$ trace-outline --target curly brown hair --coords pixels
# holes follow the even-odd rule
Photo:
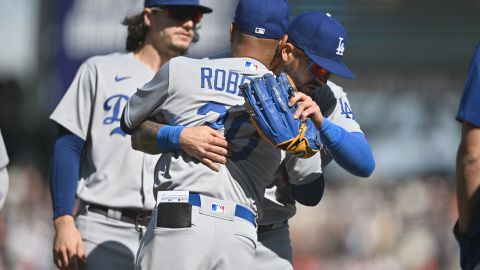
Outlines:
[[[126,50],[129,52],[134,52],[140,48],[144,45],[146,35],[148,30],[148,26],[144,23],[144,12],[136,15],[130,16],[126,16],[121,23],[127,27]]]

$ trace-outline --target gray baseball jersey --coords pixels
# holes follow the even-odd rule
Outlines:
[[[275,179],[272,187],[266,190],[265,195],[265,199],[262,219],[259,220],[259,224],[269,224],[281,222],[289,219],[295,215],[296,211],[295,202],[291,195],[287,181],[291,182],[290,177],[291,172],[287,171],[289,175],[285,176],[285,170],[281,168],[275,173]],[[327,117],[329,120],[350,132],[362,132],[359,125],[355,120],[351,107],[347,98],[347,94],[343,90],[343,88],[328,80],[328,84],[336,99],[337,103],[332,113]],[[297,171],[301,171],[303,167],[315,166],[310,164],[315,160],[321,164],[321,156],[319,153],[309,159],[299,159],[295,166]],[[309,180],[303,182],[307,184]]]
[[[9,162],[9,159],[6,150],[3,138],[0,130],[0,169],[1,169],[7,166]]]
[[[192,227],[177,229],[154,226],[155,214],[143,239],[137,258],[137,269],[153,269],[157,268],[178,269],[248,269],[255,255],[256,229],[251,223],[236,219],[231,220],[222,213],[222,218],[216,217],[209,208],[213,205],[237,203],[245,205],[261,215],[263,197],[266,185],[273,179],[274,172],[285,158],[285,154],[259,138],[246,113],[239,85],[270,72],[262,64],[255,60],[248,58],[203,59],[199,60],[182,57],[177,57],[164,65],[151,81],[137,91],[128,102],[124,116],[125,124],[132,129],[138,127],[146,118],[155,117],[160,122],[172,125],[192,126],[207,125],[221,132],[230,144],[232,153],[225,166],[220,166],[220,172],[215,172],[181,150],[163,154],[157,163],[154,188],[159,191],[184,190],[202,194],[202,202],[200,208],[192,208]],[[304,172],[291,176],[297,181],[305,181]],[[295,163],[295,159],[288,163],[292,167]],[[205,249],[205,243],[212,248]]]
[[[270,224],[271,229],[258,233],[258,242],[256,251],[254,264],[252,270],[270,269],[281,270],[292,270],[292,249],[290,241],[289,228],[286,221],[295,215],[296,211],[295,202],[290,191],[290,183],[297,184],[301,184],[290,179],[292,173],[290,168],[287,166],[281,166],[276,172],[272,187],[266,190],[264,202],[264,214],[258,224],[265,225]],[[335,98],[332,102],[333,109],[327,118],[331,121],[350,132],[362,132],[359,125],[355,120],[346,95],[342,88],[329,81],[328,84]],[[318,165],[329,161],[324,159],[328,156],[318,153],[316,155],[308,159],[298,161],[295,168],[297,172],[315,165],[310,162],[317,162]],[[305,184],[312,180],[306,179]]]
[[[154,76],[154,72],[149,69],[135,58],[133,53],[120,54],[115,53],[109,55],[90,58],[80,68],[73,82],[60,102],[50,117],[53,120],[87,142],[84,156],[81,160],[80,180],[77,192],[78,197],[82,200],[88,202],[116,208],[128,208],[153,209],[155,203],[152,190],[154,166],[158,157],[142,153],[131,148],[130,136],[126,135],[120,128],[120,120],[122,111],[130,96],[134,93],[136,88],[144,84]]]
[[[214,172],[182,151],[163,154],[157,163],[154,189],[159,190],[186,190],[225,200],[243,204],[260,214],[258,205],[262,200],[265,188],[273,178],[273,174],[285,156],[283,152],[274,148],[264,140],[260,140],[245,111],[244,100],[238,87],[239,85],[270,72],[260,62],[249,58],[201,59],[200,60],[183,57],[176,57],[162,67],[153,80],[141,88],[133,95],[125,109],[125,121],[128,127],[134,128],[147,118],[154,116],[161,122],[173,125],[191,126],[208,125],[222,133],[230,143],[233,154],[225,166],[220,166],[220,172]]]

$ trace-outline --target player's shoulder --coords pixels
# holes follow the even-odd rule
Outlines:
[[[168,63],[171,65],[183,63],[193,63],[199,60],[199,59],[187,57],[188,56],[176,56],[178,57],[173,57]]]
[[[117,52],[115,53],[111,53],[109,54],[92,56],[85,60],[83,64],[92,67],[111,66],[129,61],[134,59],[133,54],[134,53],[121,53]]]
[[[206,58],[211,59],[217,59],[226,58],[230,58],[232,57],[231,54],[230,50],[225,50],[227,51],[220,51],[210,55]]]
[[[196,58],[192,58],[184,56],[173,57],[170,61],[170,65],[180,65],[189,64],[195,65],[210,64],[216,64],[227,63],[232,61],[232,58],[199,58],[201,59]]]
[[[327,84],[332,92],[335,96],[337,98],[339,98],[345,96],[346,94],[343,89],[344,88],[340,86],[329,80],[328,82],[327,80]]]
[[[179,69],[177,68],[184,69],[188,69],[189,67],[193,67],[200,66],[205,63],[207,63],[211,60],[207,58],[198,59],[196,58],[192,58],[184,56],[178,56],[173,58],[161,67],[166,66],[170,69]]]
[[[215,73],[222,74],[226,72],[230,72],[253,77],[259,76],[270,72],[264,65],[255,59],[238,57],[232,58],[231,57],[214,59],[207,58],[197,59],[180,56],[171,59],[169,65],[170,74],[184,74],[188,71],[194,69],[212,70],[215,69]]]
[[[136,60],[132,53],[109,53],[111,54],[100,55],[96,55],[89,58],[82,63],[82,67],[90,70],[94,70],[98,72],[100,70],[108,70],[112,69],[116,67],[121,67],[130,66],[134,65]]]
[[[190,67],[212,67],[212,66],[220,68],[225,68],[230,66],[236,61],[231,58],[220,58],[216,59],[204,58],[199,59],[195,58],[191,58],[183,56],[177,56],[179,57],[172,58],[169,62],[170,69],[176,69],[180,68],[183,69],[187,69]]]

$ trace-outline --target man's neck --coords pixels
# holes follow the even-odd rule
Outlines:
[[[137,51],[134,54],[137,59],[144,64],[150,69],[155,72],[159,70],[161,66],[167,62],[172,58],[180,55],[181,54],[163,53],[159,52],[151,45],[147,44]]]
[[[253,52],[236,50],[238,51],[236,51],[232,53],[232,57],[241,57],[250,58],[255,60],[259,62],[268,68],[270,64],[270,59],[262,54],[258,54]]]
[[[282,58],[275,56],[269,67],[268,65],[267,68],[272,71],[275,75],[277,75],[285,69],[284,62],[280,59]]]

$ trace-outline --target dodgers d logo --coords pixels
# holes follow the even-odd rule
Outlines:
[[[338,46],[336,50],[336,54],[339,55],[343,56],[343,51],[344,53],[345,48],[343,40],[345,38],[339,37],[339,41]]]
[[[108,113],[111,112],[111,115],[104,118],[103,124],[106,125],[116,124],[114,129],[110,133],[111,137],[114,134],[118,134],[122,136],[127,136],[120,127],[121,114],[125,105],[128,101],[128,96],[122,95],[115,95],[108,98],[104,103],[103,109]]]

